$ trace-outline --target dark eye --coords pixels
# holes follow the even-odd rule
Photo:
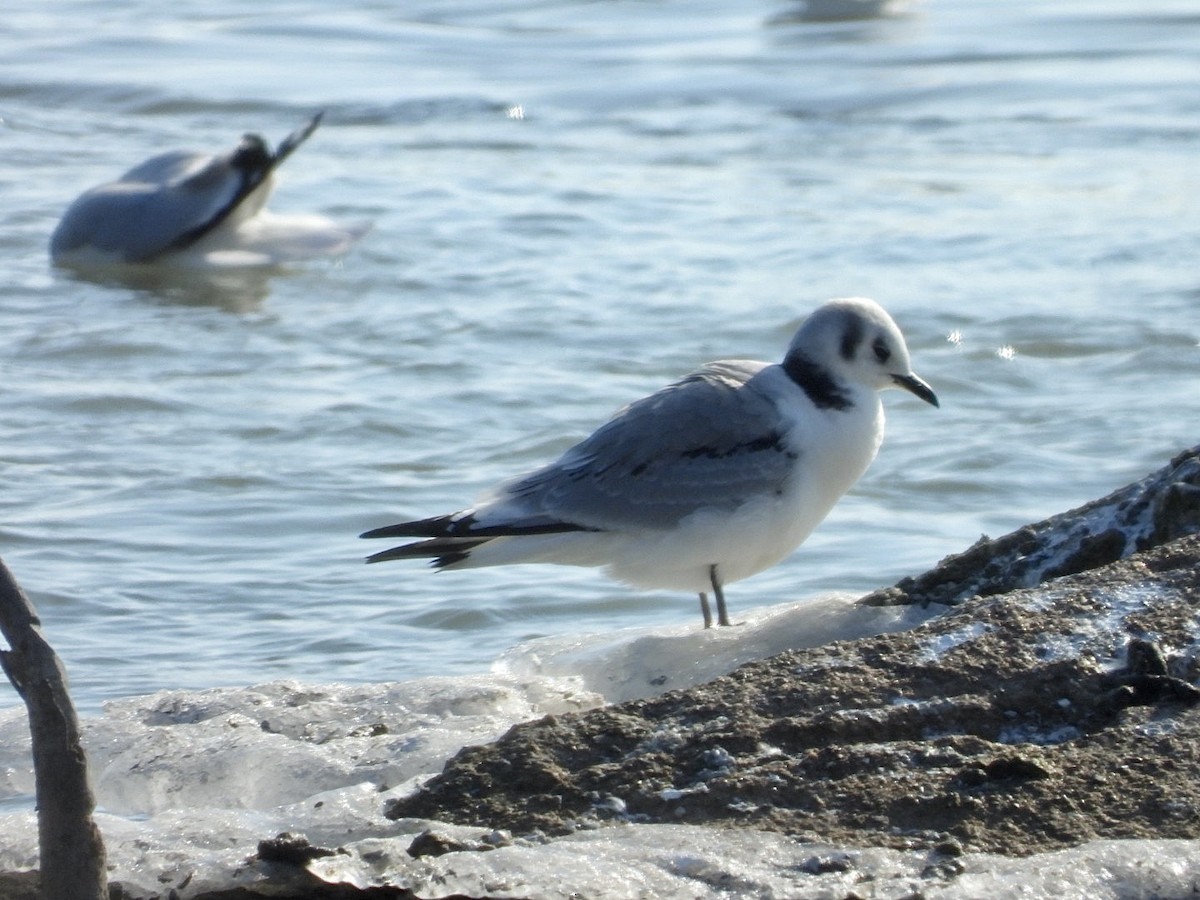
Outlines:
[[[881,364],[887,363],[891,356],[891,352],[886,343],[882,338],[877,338],[873,343],[872,348],[877,361]]]

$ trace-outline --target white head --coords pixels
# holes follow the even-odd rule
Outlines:
[[[817,309],[804,321],[791,342],[782,367],[802,387],[817,406],[828,408],[843,408],[851,404],[844,388],[858,386],[878,390],[899,386],[934,406],[939,406],[937,398],[930,386],[912,372],[909,353],[900,330],[886,311],[874,301],[863,298],[850,298],[830,301]]]

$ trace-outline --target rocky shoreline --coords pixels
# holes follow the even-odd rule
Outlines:
[[[391,804],[388,817],[424,818],[510,831],[560,834],[613,821],[702,824],[779,831],[802,840],[851,845],[1024,855],[1103,838],[1200,838],[1200,676],[1196,635],[1200,601],[1200,456],[1200,447],[1123,491],[993,541],[985,539],[922,576],[865,598],[862,603],[943,601],[957,606],[911,631],[789,652],[750,664],[705,685],[596,710],[520,724],[494,744],[465,748],[417,794]],[[453,850],[427,839],[413,853]]]

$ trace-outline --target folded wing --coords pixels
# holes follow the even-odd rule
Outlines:
[[[424,537],[428,540],[375,554],[370,560],[436,556],[435,565],[452,565],[482,543],[496,538],[581,531],[647,532],[672,528],[684,517],[705,509],[728,512],[749,501],[782,493],[798,458],[787,437],[779,431],[777,410],[755,383],[765,364],[734,361],[713,363],[681,381],[627,407],[552,464],[509,483],[471,509],[456,514],[395,525],[368,532],[362,537]]]
[[[178,151],[155,156],[125,173],[119,180],[86,191],[68,209],[51,239],[51,256],[62,261],[81,253],[119,263],[145,263],[191,246],[225,222],[271,174],[320,124],[320,113],[283,140],[274,152],[256,135],[246,135],[233,151],[217,156]]]

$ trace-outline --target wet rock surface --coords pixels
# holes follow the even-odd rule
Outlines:
[[[750,664],[708,684],[644,700],[519,725],[494,744],[463,749],[421,792],[391,805],[388,816],[428,818],[514,832],[558,834],[615,821],[707,824],[774,830],[809,841],[936,850],[947,859],[971,850],[1023,855],[1102,838],[1200,838],[1200,698],[1196,632],[1200,606],[1200,457],[1194,449],[1141,482],[1085,507],[969,549],[926,575],[866,599],[872,602],[940,602],[958,605],[915,630],[792,652]]]
[[[968,550],[944,559],[937,567],[917,577],[902,579],[897,585],[871,593],[860,602],[870,605],[913,603],[957,604],[973,596],[990,596],[1040,584],[1051,579],[1094,569],[1130,555],[1200,531],[1200,445],[1178,455],[1163,468],[1134,483],[1076,509],[1064,512],[996,539],[983,536]]]

